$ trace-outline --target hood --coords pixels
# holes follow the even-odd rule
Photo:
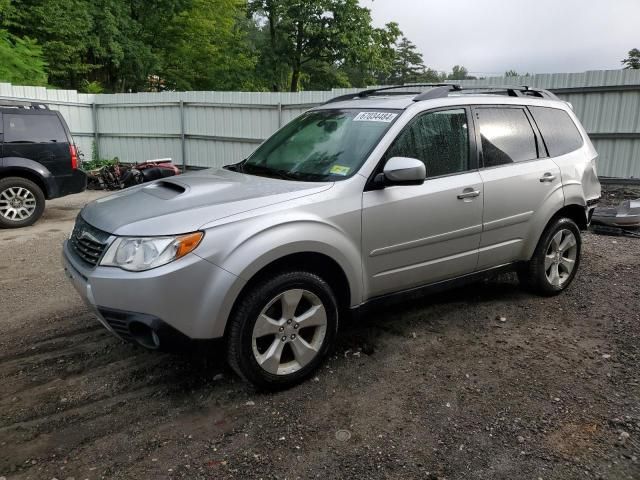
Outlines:
[[[104,231],[118,235],[142,236],[173,235],[191,232],[210,222],[251,210],[321,192],[331,187],[332,183],[297,182],[256,176],[220,169],[216,170],[204,170],[168,178],[131,188],[94,201],[85,206],[80,215],[90,224]]]

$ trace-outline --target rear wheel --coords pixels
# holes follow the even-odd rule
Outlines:
[[[539,294],[546,295],[558,294],[569,286],[577,273],[580,261],[581,247],[581,237],[579,228],[574,221],[568,218],[558,218],[548,225],[540,239],[532,258],[518,273],[519,278],[522,284]]]
[[[9,177],[0,180],[0,228],[17,228],[29,226],[36,222],[43,213],[45,206],[45,197],[40,187],[30,180],[18,177]]]
[[[338,325],[338,310],[336,298],[328,284],[321,277],[309,272],[290,272],[281,274],[258,283],[242,298],[231,319],[227,339],[227,357],[232,368],[242,377],[260,388],[274,390],[287,388],[301,382],[314,372],[329,352],[335,341]]]

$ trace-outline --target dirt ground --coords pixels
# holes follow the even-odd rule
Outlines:
[[[18,231],[0,231],[0,479],[129,479],[136,478],[279,479],[312,478],[333,479],[640,479],[640,239],[585,234],[582,269],[573,285],[559,297],[541,298],[522,292],[511,274],[436,296],[420,298],[382,310],[343,327],[336,352],[312,381],[278,394],[259,394],[230,373],[219,358],[220,345],[210,345],[210,356],[150,353],[117,340],[94,320],[64,277],[59,260],[61,242],[71,229],[77,210],[94,192],[52,202],[38,226]]]

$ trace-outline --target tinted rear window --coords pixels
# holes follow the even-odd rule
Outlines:
[[[10,114],[4,113],[4,132],[5,136],[4,141],[8,143],[36,143],[67,142],[66,134],[60,121],[56,115],[36,115]]]
[[[540,107],[529,107],[532,113],[536,123],[542,134],[550,156],[559,156],[579,149],[583,144],[582,136],[574,123],[568,114],[564,111],[556,108]]]
[[[476,115],[478,120],[482,144],[484,167],[489,167],[534,159],[538,157],[537,152],[536,139],[532,128],[524,109],[518,108],[477,108]]]

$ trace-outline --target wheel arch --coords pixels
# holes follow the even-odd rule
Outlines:
[[[539,242],[544,232],[550,224],[558,218],[565,217],[573,220],[581,231],[585,231],[588,227],[588,222],[587,213],[584,206],[576,204],[569,204],[552,213],[541,223],[539,227],[535,229],[535,234],[531,236],[532,240],[528,242],[526,251],[525,260],[527,261],[531,259]]]
[[[19,166],[10,164],[0,169],[0,179],[11,177],[20,177],[31,181],[37,185],[42,191],[46,199],[49,199],[53,193],[47,179],[51,177],[51,175],[49,171],[41,165],[37,164],[39,168],[31,168],[28,166]]]
[[[352,303],[353,293],[353,286],[349,279],[348,275],[338,261],[330,255],[316,251],[307,250],[287,254],[274,259],[263,265],[248,278],[235,297],[231,305],[227,319],[231,316],[246,293],[258,283],[281,272],[296,270],[307,271],[316,274],[325,280],[331,287],[338,301],[339,308],[345,312]],[[225,337],[229,326],[228,320],[225,327]]]
[[[547,223],[547,227],[550,223],[550,222],[560,217],[566,217],[572,219],[578,226],[581,231],[587,230],[588,226],[588,222],[587,213],[584,206],[576,204],[569,204],[571,205],[566,205],[555,213],[549,220]]]
[[[213,336],[223,336],[237,304],[254,280],[277,269],[300,270],[311,270],[328,277],[341,304],[351,307],[362,303],[364,285],[360,244],[360,211],[347,204],[343,215],[326,218],[307,208],[293,211],[289,208],[257,214],[251,211],[244,217],[240,215],[204,226],[205,236],[196,254],[221,268],[235,277],[234,282],[218,294],[224,297],[216,313],[216,329]]]

